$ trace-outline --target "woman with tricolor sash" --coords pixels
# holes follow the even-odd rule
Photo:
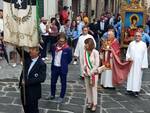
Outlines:
[[[99,52],[95,49],[95,45],[93,41],[93,39],[89,38],[87,39],[86,39],[84,43],[85,43],[84,59],[84,69],[85,83],[86,89],[87,105],[87,109],[90,109],[92,111],[96,111],[97,99],[97,89],[98,75],[97,70],[99,66]]]

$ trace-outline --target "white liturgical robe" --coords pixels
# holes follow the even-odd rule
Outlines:
[[[86,39],[91,38],[94,40],[95,46],[96,48],[96,43],[92,35],[86,34],[88,35],[82,35],[79,37],[77,45],[75,50],[74,55],[75,56],[79,57],[80,63],[81,72],[81,76],[82,76],[84,68],[84,44],[85,46],[84,42]]]
[[[132,63],[131,69],[128,76],[127,83],[127,91],[130,91],[139,92],[141,88],[142,78],[143,71],[141,70],[144,68],[148,68],[148,60],[147,51],[147,47],[145,43],[141,41],[139,42],[133,41],[129,44],[126,55],[126,59],[127,59],[131,58],[133,61],[133,65]]]

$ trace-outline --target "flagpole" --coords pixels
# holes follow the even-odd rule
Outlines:
[[[22,57],[23,67],[22,71],[23,77],[23,82],[22,80],[23,84],[22,83],[23,87],[23,98],[24,102],[23,100],[24,105],[26,105],[26,97],[25,84],[26,86],[25,77],[25,65],[24,52],[24,47],[22,47]]]

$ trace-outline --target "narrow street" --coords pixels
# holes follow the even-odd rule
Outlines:
[[[150,71],[149,69],[144,71],[144,75],[143,79],[142,90],[139,97],[137,98],[126,95],[125,94],[125,85],[120,87],[118,87],[114,90],[110,89],[102,89],[98,90],[98,108],[96,112],[97,113],[150,113],[150,82]],[[79,79],[79,76],[78,65],[73,65],[71,64],[69,68],[68,80],[67,93],[65,98],[65,102],[61,105],[57,104],[55,100],[53,101],[47,100],[46,101],[45,96],[46,98],[50,91],[50,64],[48,64],[47,75],[47,79],[44,84],[43,82],[42,89],[42,98],[39,103],[40,111],[40,113],[90,113],[90,111],[86,110],[86,106],[85,89],[83,81]],[[0,113],[23,113],[21,104],[20,99],[20,95],[18,87],[18,79],[21,71],[21,67],[19,64],[17,67],[13,68],[11,66],[7,65],[5,61],[3,60],[1,64],[2,68],[0,71],[0,77],[1,75],[0,84]],[[60,84],[58,83],[57,97],[59,95],[60,89]]]

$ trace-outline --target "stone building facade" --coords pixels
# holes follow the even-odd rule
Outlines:
[[[121,3],[125,1],[126,0],[39,0],[40,10],[40,14],[41,18],[43,16],[47,18],[53,17],[57,13],[64,7],[62,6],[68,6],[70,11],[70,18],[74,16],[72,15],[76,15],[79,14],[80,11],[84,11],[87,12],[88,16],[93,18],[98,17],[103,13],[107,11],[112,13],[115,14],[119,12]],[[143,4],[145,4],[145,5],[147,9],[149,14],[150,14],[150,0],[142,0]],[[2,1],[4,0],[0,0],[0,9],[2,9]]]

